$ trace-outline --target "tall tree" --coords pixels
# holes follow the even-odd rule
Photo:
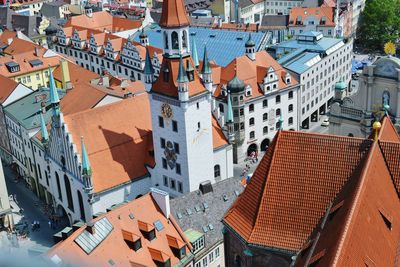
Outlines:
[[[398,44],[400,31],[400,0],[367,0],[365,8],[361,15],[359,27],[357,35],[357,42],[363,47],[367,49],[384,51],[383,50],[385,42],[391,41]]]

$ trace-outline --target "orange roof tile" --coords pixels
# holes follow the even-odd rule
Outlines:
[[[80,152],[80,137],[84,135],[85,143],[92,169],[92,175],[95,192],[100,192],[117,186],[148,174],[146,165],[154,166],[154,158],[150,156],[150,149],[152,149],[152,142],[150,108],[147,94],[143,94],[110,104],[93,109],[69,115],[64,118],[69,130]]]
[[[68,68],[72,85],[76,86],[81,83],[89,83],[91,80],[99,77],[99,75],[84,68],[78,65],[71,62],[68,62]],[[53,71],[53,75],[54,79],[60,82],[62,82],[61,66],[57,66]]]
[[[326,208],[354,171],[370,147],[372,141],[363,139],[303,133],[288,131],[279,131],[263,159],[254,173],[250,183],[225,216],[224,221],[248,242],[254,244],[282,249],[294,252],[300,249],[307,239],[313,229],[323,215]]]
[[[8,43],[8,39],[11,38],[14,40],[17,39],[17,32],[13,31],[5,30],[0,34],[0,42],[6,44]]]
[[[139,230],[146,232],[150,232],[150,231],[154,230],[154,226],[153,225],[143,221],[139,220],[138,221],[138,226]]]
[[[213,129],[212,134],[213,132],[213,148],[215,149],[219,148],[228,144],[228,142],[226,139],[225,135],[224,135],[220,126],[218,122],[214,116],[212,114],[212,125]]]
[[[160,27],[177,27],[188,26],[189,24],[189,20],[187,16],[184,4],[182,0],[165,0],[163,1],[161,17],[159,23]]]
[[[113,227],[111,232],[91,253],[87,254],[81,248],[74,240],[87,229],[85,226],[81,227],[65,240],[57,244],[46,253],[46,257],[50,259],[56,254],[62,261],[63,266],[69,265],[86,267],[91,266],[110,266],[109,260],[113,260],[114,266],[157,267],[157,261],[164,262],[168,259],[170,259],[171,266],[176,266],[181,261],[175,255],[168,242],[167,235],[175,237],[186,245],[186,254],[190,253],[188,249],[189,244],[183,240],[179,232],[179,227],[171,223],[169,219],[165,217],[156,203],[151,194],[147,194],[94,219],[94,223],[106,217]],[[156,231],[156,238],[150,242],[140,231],[136,222],[139,220],[153,222],[160,220],[164,227],[161,231]],[[129,247],[124,237],[130,238],[130,235],[133,239],[140,237],[142,246],[139,250],[135,251]],[[130,214],[134,215],[133,219],[130,218]],[[125,231],[125,236],[122,231]]]
[[[180,249],[185,246],[185,243],[180,239],[170,235],[166,235],[168,242],[169,246],[173,248]]]
[[[335,26],[334,19],[334,7],[329,7],[325,6],[323,7],[295,7],[290,10],[289,21],[289,26],[305,26],[304,23],[305,19],[309,17],[312,17],[319,21],[316,22],[319,23],[324,16],[325,20],[325,24],[320,24],[317,26],[326,26],[330,27]],[[300,25],[296,24],[297,19],[299,18],[302,24]]]
[[[400,142],[400,137],[396,129],[393,124],[393,123],[390,122],[390,118],[389,118],[386,116],[384,116],[381,123],[381,128],[378,135],[378,139],[381,141],[385,141]]]
[[[4,76],[0,75],[0,85],[1,83],[0,90],[0,104],[2,104],[12,93],[17,86],[18,84],[13,80]]]
[[[250,99],[258,97],[264,95],[259,85],[263,80],[271,66],[279,77],[278,88],[282,89],[293,86],[299,83],[297,81],[292,75],[290,85],[287,85],[284,81],[285,76],[286,72],[284,68],[265,51],[261,51],[256,53],[256,60],[249,59],[246,55],[238,57],[231,61],[226,67],[222,68],[220,80],[219,85],[214,92],[214,97],[220,97],[221,93],[222,85],[225,84],[225,85],[237,75],[239,79],[243,81],[246,85],[250,85],[252,88],[252,96],[246,96],[246,99]]]
[[[162,61],[161,72],[166,66],[169,70],[169,77],[168,82],[164,81],[163,75],[160,75],[153,85],[152,88],[152,92],[154,92],[176,98],[178,97],[178,85],[177,81],[179,69],[179,63],[180,59],[176,58],[166,59],[164,57],[163,63]],[[188,89],[189,97],[191,97],[202,93],[207,92],[204,86],[201,81],[197,71],[194,71],[194,77],[193,81],[188,81]],[[183,60],[186,70],[186,64],[188,60],[194,69],[194,64],[192,59],[190,55],[184,57]]]
[[[385,161],[376,141],[372,147],[366,160],[360,165],[357,173],[351,177],[335,200],[333,205],[343,203],[341,207],[335,211],[328,209],[329,214],[324,225],[320,224],[320,229],[315,230],[310,239],[316,247],[312,250],[303,250],[296,261],[296,266],[304,266],[318,261],[318,266],[371,266],[370,262],[376,263],[372,266],[395,266],[400,229],[399,225],[400,219],[400,202],[389,172],[386,167]],[[384,216],[391,222],[391,228],[386,225]],[[307,264],[307,258],[311,256],[311,260]]]
[[[32,42],[31,42],[17,38],[14,38],[13,41],[4,51],[5,54],[11,55],[28,52],[33,52],[35,48],[40,48],[40,46]]]

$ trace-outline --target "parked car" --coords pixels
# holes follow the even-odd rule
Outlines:
[[[328,127],[329,125],[329,120],[330,119],[327,118],[323,119],[323,120],[321,124],[321,126]]]

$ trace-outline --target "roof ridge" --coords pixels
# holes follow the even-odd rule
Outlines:
[[[267,185],[269,180],[268,178],[272,168],[275,157],[275,149],[277,149],[279,139],[281,134],[283,134],[282,131],[283,130],[278,130],[275,136],[273,143],[271,144],[271,148],[274,149],[270,152],[272,153],[269,166],[268,165],[268,169],[266,172],[266,178],[264,179],[263,188],[260,198],[261,198],[261,202],[259,202],[260,204],[258,207],[257,211],[257,215],[251,232],[249,236],[248,240],[251,240],[252,236],[254,232],[255,227],[260,220],[259,219],[260,214],[259,213],[260,208],[261,210],[262,203],[262,199],[265,194],[267,190]]]
[[[376,149],[378,149],[378,153],[382,153],[377,142],[373,142],[366,156],[362,163],[362,168],[359,180],[355,189],[354,199],[346,217],[345,221],[345,225],[341,231],[341,237],[339,238],[339,242],[332,266],[336,266],[339,260],[339,256],[343,250],[344,244],[346,241],[345,237],[346,233],[348,233],[350,228],[354,227],[354,224],[351,223],[355,216],[354,217],[356,207],[359,203],[358,199],[359,200],[362,192],[366,190],[365,186],[363,186],[366,182],[366,180],[371,176],[367,175],[370,165]],[[389,174],[391,172],[388,170]],[[350,180],[346,181],[349,182]]]

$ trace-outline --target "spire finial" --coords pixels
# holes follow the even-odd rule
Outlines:
[[[231,100],[230,90],[228,90],[227,99],[227,104],[228,108],[227,112],[226,123],[232,123],[233,121],[233,110]]]
[[[188,82],[188,79],[184,65],[182,57],[182,55],[180,55],[179,68],[178,77],[177,81],[180,83],[183,83]]]
[[[198,53],[197,52],[197,48],[194,36],[191,39],[192,43],[191,44],[191,51],[194,64],[197,69],[199,65]]]
[[[49,82],[50,98],[51,104],[58,104],[60,102],[59,97],[55,83],[51,68],[50,64],[48,68],[49,74]]]
[[[81,151],[82,157],[82,175],[89,176],[91,175],[91,169],[89,159],[84,142],[84,139],[82,135],[81,138],[81,147],[82,153]]]
[[[148,74],[150,75],[154,74],[154,69],[151,61],[150,54],[148,47],[146,45],[146,54],[145,61],[144,74]]]
[[[208,60],[207,49],[206,45],[204,45],[203,63],[202,70],[202,74],[210,74],[211,72],[211,68]]]
[[[381,128],[381,124],[377,119],[373,124],[374,136],[374,140],[377,141],[378,141],[378,135]]]

